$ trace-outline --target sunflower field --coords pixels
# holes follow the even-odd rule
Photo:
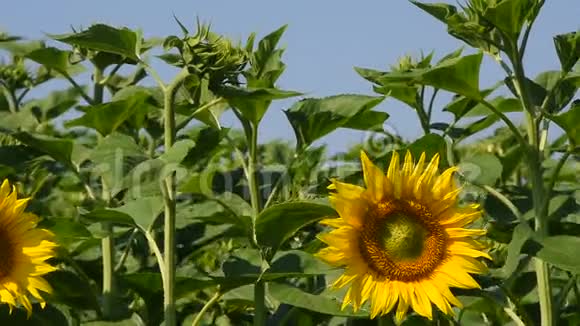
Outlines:
[[[464,47],[454,52],[404,56],[388,68],[354,67],[360,77],[368,82],[369,94],[339,94],[320,99],[276,86],[285,69],[283,41],[286,25],[265,35],[248,35],[243,42],[235,42],[203,23],[186,24],[175,18],[175,35],[147,40],[139,30],[99,23],[37,42],[3,32],[0,39],[0,325],[166,325],[297,325],[580,325],[580,99],[575,98],[580,82],[580,32],[566,31],[552,38],[557,69],[531,76],[526,73],[526,47],[545,0],[470,0],[460,5],[411,2],[428,19],[436,19],[446,26],[449,36],[464,41]],[[404,139],[384,126],[392,123],[388,110],[377,109],[389,97],[414,111],[424,134],[417,139]],[[273,140],[259,143],[259,129],[271,104],[280,99],[293,103],[283,111],[293,141]],[[331,156],[322,138],[344,127],[369,135],[366,141]],[[492,88],[480,88],[480,68],[485,58],[502,70]],[[226,110],[234,114],[241,128],[225,128],[219,119]],[[37,98],[28,93],[51,83],[55,85],[45,97]],[[159,65],[171,67],[172,79],[162,78],[156,70]],[[437,110],[451,118],[444,122],[434,118]]]

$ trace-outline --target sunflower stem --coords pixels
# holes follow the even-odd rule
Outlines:
[[[540,239],[549,235],[546,212],[544,204],[548,199],[546,197],[547,193],[544,187],[542,165],[543,153],[538,134],[538,128],[542,121],[541,117],[536,118],[536,110],[530,96],[528,85],[523,66],[523,49],[519,49],[515,43],[512,50],[508,55],[514,68],[515,86],[518,95],[523,106],[526,119],[526,127],[528,135],[528,158],[527,160],[535,214],[535,226],[536,232]],[[553,312],[552,293],[550,283],[550,276],[549,267],[546,262],[534,256],[534,265],[536,274],[542,326],[552,326],[554,321]]]
[[[102,251],[103,273],[102,297],[103,299],[103,316],[105,319],[109,319],[113,318],[115,289],[114,282],[114,269],[115,265],[114,258],[114,240],[112,235],[114,230],[112,224],[105,222],[100,225],[105,235],[101,242]],[[99,68],[95,68],[93,75],[93,96],[92,101],[87,100],[90,104],[95,105],[103,103],[104,89],[104,85],[100,82],[103,78],[103,71]],[[101,193],[101,197],[107,207],[109,206],[110,198],[110,192],[108,186],[103,178],[101,178],[101,184],[102,188]],[[98,142],[101,142],[102,138],[99,134]]]
[[[254,286],[254,301],[255,301],[254,326],[262,326],[266,325],[266,321],[265,298],[265,283],[263,280],[259,280]]]
[[[166,326],[176,326],[175,301],[174,291],[175,283],[175,215],[176,207],[175,196],[176,192],[175,185],[175,173],[171,173],[164,181],[162,187],[166,188],[163,192],[164,202],[164,266],[161,267],[165,269],[164,290],[164,300],[165,322]],[[164,151],[168,152],[173,145],[175,140],[176,132],[174,105],[175,97],[178,89],[188,75],[188,71],[184,68],[164,90]]]
[[[256,220],[260,211],[260,198],[257,172],[258,162],[257,158],[258,142],[258,124],[250,124],[247,129],[246,136],[248,137],[249,151],[249,161],[247,165],[247,175],[250,193],[251,204],[253,212],[252,226],[253,228],[253,242],[257,245],[256,233],[255,230]],[[254,326],[264,326],[266,322],[265,293],[265,282],[260,279],[254,284],[254,301],[255,305],[254,322]]]

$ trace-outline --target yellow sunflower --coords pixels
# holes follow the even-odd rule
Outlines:
[[[10,311],[21,303],[30,315],[32,311],[32,305],[28,295],[33,295],[44,309],[45,302],[38,290],[49,293],[52,291],[50,286],[41,276],[56,269],[45,262],[55,255],[54,250],[56,244],[50,240],[53,234],[46,230],[36,228],[38,217],[31,213],[24,212],[29,199],[17,199],[16,189],[10,186],[9,181],[5,180],[0,187],[0,303],[5,303],[9,305]]]
[[[340,218],[326,219],[320,222],[336,229],[319,237],[327,246],[316,255],[333,266],[346,266],[345,272],[332,284],[335,289],[350,285],[344,298],[342,308],[352,304],[355,312],[369,299],[371,318],[389,313],[398,301],[395,317],[398,322],[403,320],[409,307],[420,315],[432,319],[432,303],[446,314],[453,315],[452,305],[461,307],[461,302],[450,292],[450,287],[467,288],[480,288],[478,284],[468,273],[481,274],[486,272],[486,266],[476,258],[481,257],[492,259],[481,250],[485,247],[471,237],[485,235],[485,230],[464,228],[482,216],[478,205],[458,206],[458,195],[461,190],[454,182],[453,173],[457,171],[456,166],[438,174],[439,156],[435,155],[429,163],[425,162],[425,152],[421,155],[416,165],[408,151],[401,167],[398,154],[394,152],[386,175],[370,161],[366,154],[362,151],[361,158],[366,188],[333,180],[329,188],[334,191],[329,197]]]

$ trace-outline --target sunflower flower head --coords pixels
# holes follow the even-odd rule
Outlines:
[[[333,180],[329,187],[331,191],[330,200],[340,218],[326,219],[320,222],[335,229],[318,237],[329,246],[323,249],[316,255],[331,265],[345,267],[345,272],[332,284],[334,288],[349,287],[342,303],[343,310],[351,303],[355,312],[368,300],[370,304],[371,319],[388,313],[396,307],[395,319],[401,323],[410,307],[419,315],[432,319],[432,303],[445,314],[453,315],[452,305],[461,308],[461,302],[450,292],[450,287],[473,288],[480,287],[470,274],[481,274],[487,271],[486,266],[477,259],[483,257],[491,259],[483,250],[484,246],[472,237],[484,235],[486,230],[465,228],[480,218],[482,213],[478,205],[458,206],[458,196],[461,189],[456,185],[453,174],[458,168],[452,167],[441,173],[438,172],[439,156],[435,155],[428,163],[424,152],[416,163],[408,151],[403,162],[399,162],[399,155],[394,151],[386,174],[373,164],[363,151],[361,158],[366,188]]]
[[[54,249],[57,245],[51,241],[52,233],[43,229],[36,228],[38,217],[32,213],[24,212],[28,199],[18,199],[16,189],[5,179],[0,187],[0,303],[5,303],[9,305],[11,312],[14,307],[21,305],[26,309],[29,317],[32,311],[32,304],[29,298],[29,294],[38,301],[43,309],[46,303],[38,290],[51,294],[52,288],[41,276],[57,269],[49,265],[46,261],[55,256]]]

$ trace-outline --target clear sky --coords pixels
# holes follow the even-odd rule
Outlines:
[[[312,97],[318,97],[343,93],[373,94],[369,84],[354,72],[353,66],[383,69],[396,62],[401,55],[435,51],[436,58],[460,47],[463,43],[447,35],[445,26],[407,1],[401,0],[333,1],[294,0],[290,1],[260,0],[237,1],[233,0],[168,0],[164,1],[142,0],[104,0],[94,1],[50,0],[17,0],[4,3],[0,12],[0,29],[29,38],[44,38],[46,33],[60,34],[70,32],[70,27],[87,27],[94,22],[134,28],[141,28],[146,36],[180,35],[180,30],[172,17],[173,13],[193,31],[197,17],[212,24],[212,29],[233,39],[244,41],[251,32],[257,32],[260,37],[284,24],[289,26],[281,42],[287,48],[284,58],[288,68],[277,84],[282,89],[301,91]],[[552,40],[553,35],[574,31],[580,29],[580,0],[548,0],[531,36],[526,61],[528,74],[534,76],[539,72],[559,67]],[[413,111],[396,101],[387,100],[378,107],[392,115],[386,124],[407,139],[417,138],[422,132]],[[260,130],[262,140],[276,138],[294,139],[293,132],[282,111],[293,103],[293,99],[273,103]],[[362,132],[340,130],[322,140],[329,143],[331,152],[342,150],[347,145],[362,141],[365,136]],[[490,85],[504,76],[491,60],[486,60],[481,75],[480,86]],[[225,126],[236,126],[231,114],[226,114],[222,119]],[[169,80],[173,71],[168,68],[160,68],[160,74]],[[435,115],[438,121],[449,121],[450,116],[444,113]]]

